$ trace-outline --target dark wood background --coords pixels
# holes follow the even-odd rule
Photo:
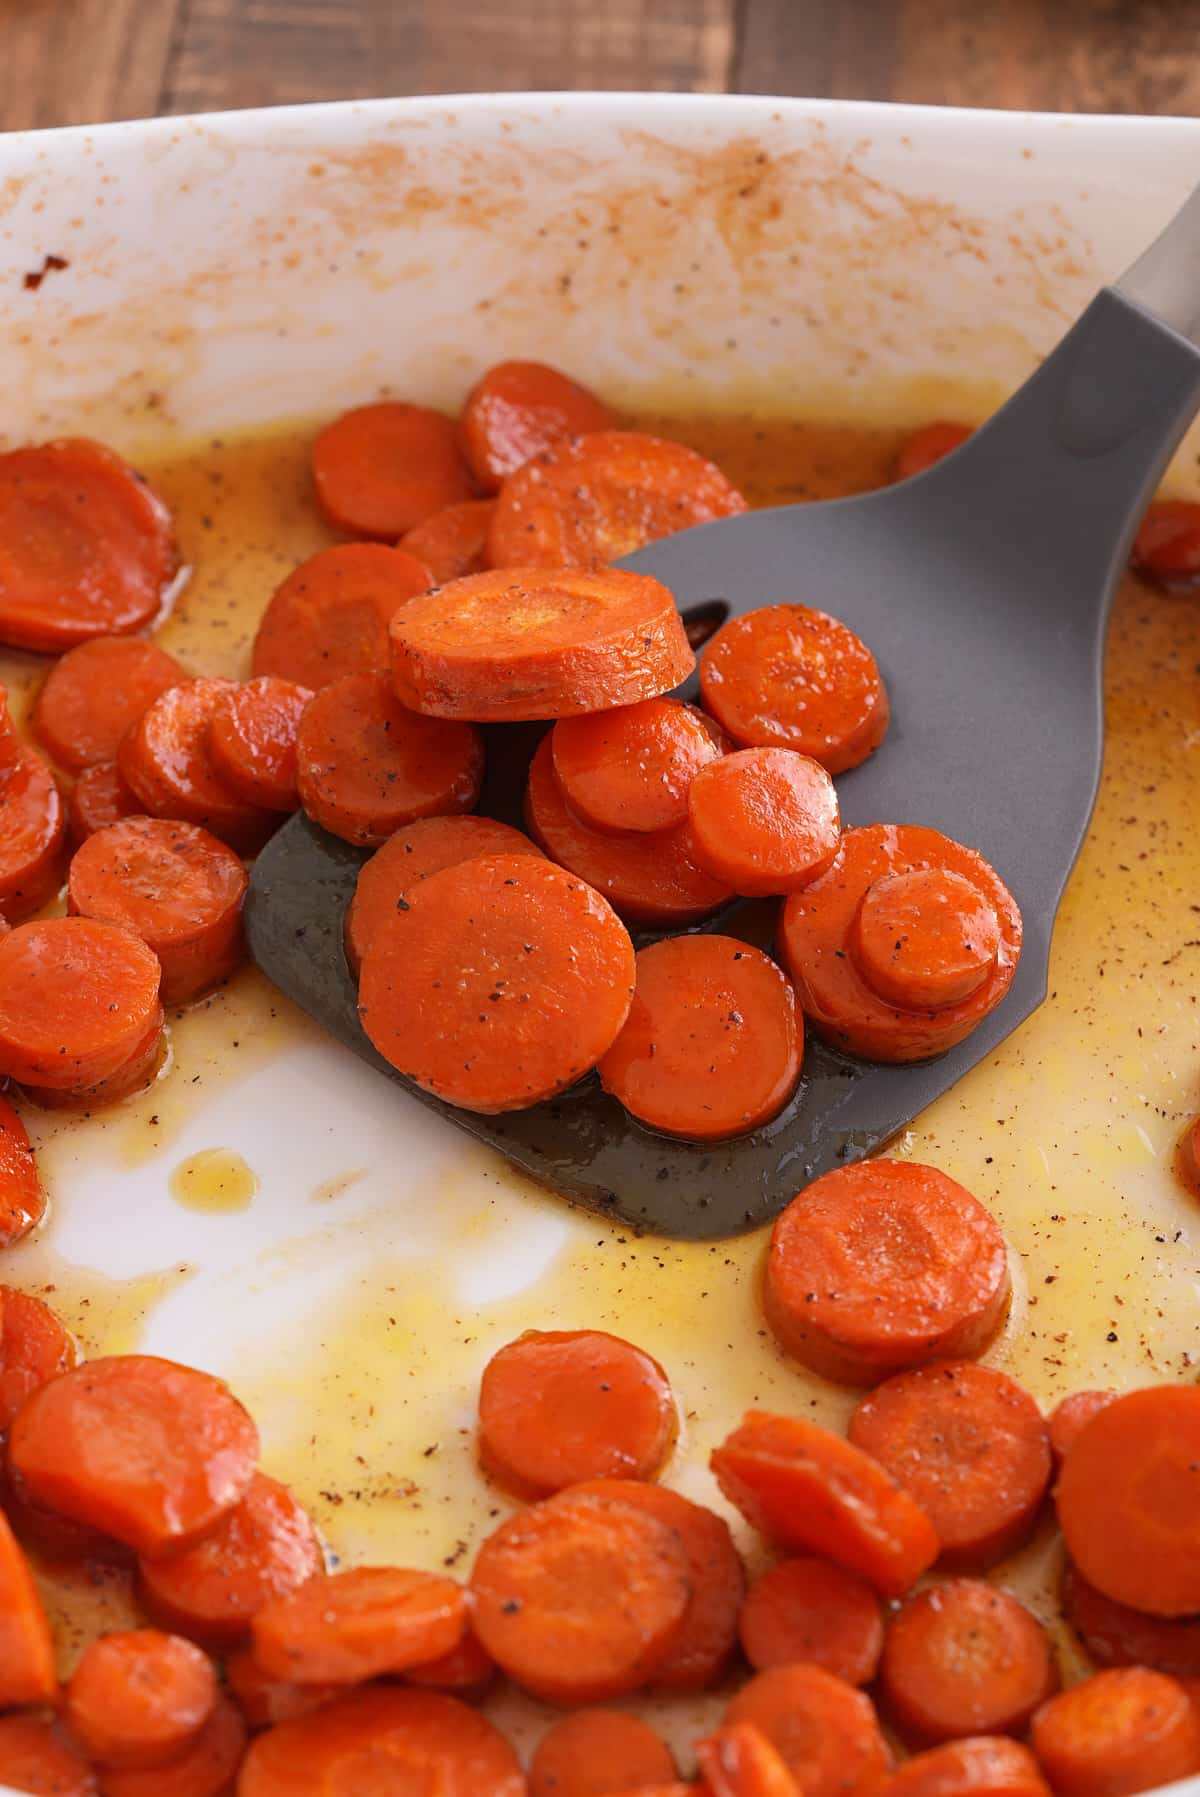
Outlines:
[[[753,91],[1019,108],[1190,114],[1200,112],[1200,0],[0,0],[0,128],[13,129],[315,99],[488,89],[625,88]]]

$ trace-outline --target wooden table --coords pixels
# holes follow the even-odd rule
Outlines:
[[[663,89],[764,92],[1024,108],[1188,114],[1200,112],[1200,0],[0,0],[0,128],[15,129],[168,113],[332,98],[488,89]]]

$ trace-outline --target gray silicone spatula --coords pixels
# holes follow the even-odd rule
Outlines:
[[[860,498],[751,512],[656,541],[623,564],[664,580],[687,615],[727,617],[765,604],[802,601],[846,620],[873,648],[891,692],[893,725],[880,753],[839,781],[844,820],[928,823],[983,852],[1015,892],[1025,916],[1024,952],[1008,997],[963,1044],[934,1062],[895,1068],[852,1061],[810,1040],[802,1087],[784,1114],[750,1136],[707,1147],[662,1138],[633,1123],[593,1080],[533,1110],[489,1118],[455,1110],[410,1086],[374,1053],[357,1023],[355,990],[342,950],[342,918],[363,856],[297,816],[278,833],[255,864],[246,919],[252,951],[271,980],[369,1063],[553,1189],[638,1227],[682,1237],[722,1236],[769,1219],[813,1175],[878,1147],[990,1051],[1043,1000],[1053,919],[1095,801],[1102,742],[1102,660],[1109,605],[1140,514],[1200,403],[1200,192],[1117,285],[1100,293],[1065,339],[1005,407],[958,452],[918,478]],[[489,731],[489,775],[481,809],[519,823],[524,771],[537,731],[503,726]]]

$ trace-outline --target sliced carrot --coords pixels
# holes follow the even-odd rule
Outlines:
[[[1200,1388],[1177,1385],[1143,1389],[1115,1398],[1082,1428],[1065,1456],[1055,1493],[1059,1521],[1069,1553],[1086,1579],[1107,1597],[1156,1615],[1171,1617],[1200,1613]]]
[[[887,1002],[900,1008],[939,1011],[969,998],[990,978],[1001,944],[1001,923],[991,903],[967,877],[946,867],[928,867],[892,874],[876,880],[864,894],[853,924],[852,954],[867,985]]]
[[[902,1062],[926,1059],[962,1041],[1003,999],[1011,983],[1020,953],[1023,923],[1016,902],[998,875],[980,855],[933,830],[915,825],[873,825],[844,832],[837,856],[825,872],[785,902],[780,937],[783,959],[795,982],[803,1009],[817,1034],[837,1048],[878,1061]],[[894,965],[881,977],[881,956],[863,948],[857,921],[863,909],[876,916],[876,888],[884,887],[878,909],[892,916],[921,917],[927,904],[941,907],[938,891],[949,872],[972,886],[978,902],[966,915],[993,918],[997,948],[980,982],[965,996],[940,1005],[930,1001],[946,973],[946,954],[937,944],[937,932],[912,938],[930,946],[931,961],[924,974],[908,960],[902,972]],[[896,977],[904,977],[913,997],[901,1008],[872,981],[881,979],[893,993]],[[961,946],[957,961],[950,955],[960,981],[966,964],[975,966],[973,951]],[[889,943],[869,926],[868,939],[875,948]]]
[[[880,1668],[880,1689],[886,1708],[905,1738],[927,1745],[975,1734],[1022,1733],[1036,1708],[1058,1688],[1058,1676],[1047,1635],[1039,1621],[1010,1594],[980,1580],[964,1579],[945,1583],[910,1598],[888,1627]]]
[[[29,1086],[76,1093],[117,1072],[161,1025],[159,963],[149,948],[129,931],[107,922],[77,916],[23,924],[0,939],[0,1072]]]
[[[32,1501],[106,1533],[147,1555],[182,1550],[210,1531],[239,1502],[250,1485],[258,1452],[258,1433],[250,1417],[221,1381],[203,1372],[149,1355],[125,1355],[92,1361],[47,1382],[29,1396],[11,1424],[8,1459]]]
[[[222,1693],[206,1725],[183,1753],[164,1764],[103,1770],[101,1777],[101,1797],[228,1797],[246,1748],[246,1727],[238,1707]]]
[[[636,989],[627,1021],[599,1065],[601,1083],[633,1116],[654,1129],[695,1140],[717,1140],[746,1133],[775,1117],[791,1097],[799,1078],[803,1053],[803,1027],[790,982],[768,955],[737,939],[715,933],[672,937],[639,950],[636,960]]]
[[[487,544],[494,503],[491,499],[462,501],[436,512],[402,537],[398,547],[424,565],[429,570],[430,584],[442,585],[467,575],[482,572],[488,567]]]
[[[1142,1665],[1179,1679],[1200,1679],[1200,1618],[1193,1616],[1168,1618],[1151,1615],[1105,1596],[1085,1579],[1077,1568],[1068,1562],[1062,1579],[1061,1598],[1063,1616],[1078,1637],[1090,1659],[1099,1667]]]
[[[24,1546],[36,1554],[41,1562],[68,1564],[89,1561],[89,1577],[95,1563],[117,1564],[127,1559],[127,1549],[98,1531],[83,1527],[28,1499],[19,1476],[6,1466],[0,1484],[0,1503],[14,1533]]]
[[[484,1695],[496,1676],[498,1668],[471,1629],[468,1620],[468,1626],[458,1644],[448,1652],[407,1668],[404,1674],[406,1683],[424,1688],[445,1691],[474,1701]]]
[[[268,1601],[291,1592],[325,1569],[324,1555],[311,1519],[286,1487],[256,1471],[242,1499],[204,1537],[189,1548],[165,1558],[143,1559],[139,1566],[139,1591],[148,1613],[164,1625],[208,1645],[226,1645],[243,1639],[256,1612]]]
[[[14,647],[57,653],[95,637],[134,632],[153,619],[178,564],[169,514],[144,481],[116,453],[90,440],[64,438],[0,455],[0,640]]]
[[[311,1714],[284,1723],[262,1735],[251,1745],[240,1774],[237,1797],[328,1797],[337,1792],[366,1794],[373,1779],[382,1797],[391,1787],[441,1797],[525,1797],[526,1784],[515,1754],[499,1731],[484,1717],[451,1696],[379,1685],[349,1694]]]
[[[254,677],[272,676],[314,690],[348,674],[380,671],[389,665],[388,625],[396,610],[431,585],[430,571],[417,557],[383,544],[345,544],[318,552],[299,565],[275,590],[259,625],[252,652],[251,670]]]
[[[303,1715],[345,1694],[345,1685],[332,1683],[303,1685],[290,1681],[271,1678],[258,1665],[249,1646],[234,1648],[225,1658],[226,1684],[248,1727],[254,1730],[272,1727]]]
[[[297,734],[297,785],[306,814],[325,829],[357,845],[377,845],[415,818],[470,811],[478,799],[483,770],[483,744],[473,724],[419,715],[399,702],[384,674],[347,675],[323,688],[304,711]]]
[[[394,615],[390,628],[392,676],[398,696],[410,708],[436,716],[498,722],[567,717],[629,704],[667,692],[690,673],[695,661],[670,591],[653,577],[614,569],[589,571],[516,565],[465,577],[416,598]]]
[[[849,1424],[849,1439],[883,1466],[927,1513],[941,1541],[941,1565],[963,1571],[980,1571],[996,1563],[1028,1536],[1048,1488],[1051,1471],[1050,1445],[1045,1423],[1035,1402],[1016,1381],[996,1370],[967,1361],[944,1361],[889,1378],[860,1403]]]
[[[253,852],[260,848],[279,820],[269,812],[245,802],[218,778],[207,747],[210,721],[236,684],[227,680],[202,678],[169,689],[158,697],[123,739],[117,756],[120,772],[149,815],[201,825],[239,852]]]
[[[48,1381],[73,1368],[76,1362],[75,1343],[56,1314],[43,1301],[12,1286],[2,1286],[0,1310],[0,1431],[6,1431],[24,1401]]]
[[[932,1522],[882,1467],[857,1447],[808,1420],[750,1410],[739,1427],[712,1454],[710,1463],[723,1492],[769,1541],[788,1552],[815,1551],[864,1576],[886,1596],[902,1596],[937,1557],[938,1541]]]
[[[485,855],[527,854],[541,859],[542,851],[518,829],[484,816],[425,817],[397,830],[363,865],[346,918],[345,935],[347,956],[357,972],[368,949],[412,886],[447,867]]]
[[[377,1050],[401,1072],[448,1102],[485,1113],[527,1107],[574,1084],[609,1049],[628,1013],[634,980],[634,954],[628,932],[604,899],[571,873],[526,855],[480,857],[431,875],[415,887],[368,951],[360,971],[359,1010],[364,1029]]]
[[[799,1789],[783,1757],[762,1731],[752,1722],[739,1722],[726,1725],[698,1743],[696,1749],[698,1768],[713,1797],[799,1797]]]
[[[1181,1685],[1163,1675],[1141,1666],[1101,1672],[1050,1699],[1033,1718],[1030,1744],[1057,1797],[1126,1797],[1200,1772],[1200,1714]]]
[[[677,1433],[678,1417],[670,1383],[659,1364],[640,1348],[611,1334],[592,1331],[528,1331],[498,1351],[483,1370],[479,1395],[478,1450],[483,1470],[494,1480],[523,1499],[534,1500],[589,1479],[651,1479],[659,1472]]]
[[[719,757],[721,751],[697,709],[670,698],[652,698],[627,706],[558,721],[550,735],[554,774],[570,807],[592,829],[614,832],[659,832],[682,824],[688,816],[688,792],[697,773]]]
[[[459,424],[460,443],[474,478],[485,491],[497,492],[507,477],[523,466],[530,458],[587,433],[606,431],[612,422],[608,409],[594,394],[552,366],[532,361],[507,361],[492,366],[469,392]]]
[[[664,927],[701,920],[732,896],[728,889],[697,867],[687,824],[657,836],[633,832],[623,836],[593,830],[578,819],[567,804],[554,776],[551,743],[546,737],[534,755],[530,768],[526,799],[526,818],[530,832],[547,854],[604,894],[622,916],[631,922]]]
[[[875,659],[863,641],[844,624],[824,612],[800,605],[763,606],[726,622],[708,642],[700,661],[700,687],[705,706],[735,741],[744,747],[781,747],[808,755],[834,774],[862,763],[883,741],[889,722],[888,696]]]
[[[757,1728],[777,1750],[804,1797],[867,1797],[880,1788],[890,1770],[892,1758],[869,1698],[818,1666],[799,1664],[768,1669],[752,1678],[733,1699],[725,1714],[725,1725],[749,1724]]]
[[[56,1724],[27,1715],[0,1716],[0,1785],[40,1797],[96,1797],[99,1789],[95,1774],[84,1757]]]
[[[7,1247],[19,1240],[40,1222],[45,1210],[45,1198],[29,1136],[20,1118],[4,1098],[0,1096],[0,1248]]]
[[[745,511],[746,500],[715,465],[684,445],[632,431],[597,431],[536,455],[508,478],[501,489],[489,536],[489,556],[495,568],[514,565],[586,568],[612,563],[649,543],[690,526]]]
[[[389,1567],[359,1567],[334,1575],[321,1574],[257,1607],[251,1620],[254,1655],[260,1667],[271,1676],[301,1683],[355,1683],[387,1673],[401,1672],[454,1649],[467,1627],[465,1593],[457,1581],[425,1572]]]
[[[1134,541],[1132,559],[1135,570],[1168,592],[1184,592],[1192,590],[1200,579],[1200,505],[1192,501],[1168,500],[1154,503],[1148,508]]]
[[[117,763],[113,761],[86,768],[77,778],[67,800],[67,821],[71,837],[76,845],[83,844],[92,834],[125,818],[142,813],[142,804],[125,780]]]
[[[32,728],[46,750],[60,766],[74,772],[115,759],[122,737],[161,693],[188,679],[177,661],[154,643],[142,639],[103,636],[81,644],[64,655],[51,670],[40,691],[32,713]]]
[[[0,1709],[54,1703],[58,1693],[53,1640],[49,1623],[30,1568],[5,1516],[0,1512]]]
[[[610,1793],[608,1797],[712,1797],[706,1786],[681,1780],[673,1780],[667,1783],[658,1783],[628,1787],[623,1791]]]
[[[357,536],[396,538],[445,506],[471,498],[476,491],[459,447],[455,423],[445,415],[421,406],[396,402],[382,402],[349,410],[321,430],[312,449],[312,470],[319,504],[335,527]]]
[[[887,1785],[888,1797],[1050,1797],[1050,1791],[1029,1749],[1006,1737],[971,1737],[916,1754],[897,1769]]]
[[[739,893],[750,896],[781,894],[804,887],[829,865],[837,850],[840,837],[839,805],[832,779],[820,764],[805,755],[783,748],[750,748],[715,760],[695,777],[687,794],[687,811],[697,858],[705,869]]]
[[[88,1644],[66,1688],[65,1718],[76,1740],[94,1760],[116,1768],[156,1766],[181,1755],[191,1746],[212,1716],[218,1696],[214,1668],[206,1655],[189,1641],[148,1628],[106,1634]]]
[[[248,881],[239,857],[221,841],[197,825],[133,816],[92,835],[73,856],[68,879],[68,912],[123,926],[147,944],[162,965],[162,1000],[171,1005],[186,1003],[233,972],[243,955],[241,912]]]
[[[0,915],[10,924],[32,913],[48,899],[60,880],[66,818],[61,797],[51,772],[38,754],[23,743],[8,714],[6,689],[0,685]]]
[[[1062,1461],[1087,1423],[1118,1396],[1115,1392],[1104,1390],[1087,1390],[1074,1393],[1061,1400],[1046,1420],[1055,1469],[1060,1468]]]
[[[787,1559],[767,1569],[751,1584],[740,1613],[739,1632],[744,1654],[756,1671],[799,1661],[815,1664],[858,1687],[874,1679],[884,1641],[883,1611],[877,1593],[863,1577],[830,1561],[809,1556]]]
[[[293,810],[300,804],[296,782],[296,740],[300,718],[313,695],[311,689],[271,676],[262,676],[234,688],[213,713],[209,727],[208,744],[216,774],[245,802],[271,810]]]
[[[896,462],[895,479],[902,480],[923,472],[959,448],[973,433],[972,428],[956,422],[936,421],[913,433],[901,450]]]
[[[540,1740],[529,1766],[529,1797],[603,1797],[615,1791],[672,1781],[677,1773],[674,1758],[661,1736],[645,1722],[621,1711],[594,1709],[577,1711],[554,1722]]]
[[[1194,1196],[1200,1197],[1200,1117],[1190,1120],[1179,1141],[1177,1151],[1177,1167],[1181,1181],[1189,1192]]]
[[[764,1304],[768,1323],[783,1349],[820,1376],[846,1384],[871,1384],[896,1372],[940,1358],[971,1358],[983,1352],[1000,1327],[1010,1306],[1011,1284],[1005,1240],[995,1220],[966,1189],[935,1168],[881,1157],[836,1169],[807,1186],[781,1214],[774,1226],[764,1285]]]
[[[97,1079],[66,1088],[26,1085],[24,1089],[28,1097],[43,1108],[81,1111],[86,1115],[119,1102],[153,1084],[162,1066],[165,1050],[163,1017],[161,1005],[144,1038],[113,1071]]]
[[[624,1697],[652,1679],[679,1640],[690,1594],[687,1555],[674,1528],[628,1503],[591,1493],[565,1493],[502,1522],[479,1550],[471,1582],[474,1627],[486,1649],[513,1681],[543,1700],[568,1706]]]

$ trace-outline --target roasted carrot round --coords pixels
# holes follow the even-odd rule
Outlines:
[[[1181,1684],[1144,1666],[1104,1671],[1051,1698],[1032,1719],[1031,1746],[1057,1797],[1126,1797],[1200,1772],[1200,1714]]]
[[[565,1492],[504,1521],[479,1550],[471,1581],[474,1627],[486,1649],[508,1676],[536,1697],[566,1706],[622,1698],[651,1680],[679,1640],[690,1594],[688,1559],[676,1530],[643,1509],[599,1494]]]
[[[299,803],[296,779],[296,737],[301,716],[313,695],[311,689],[271,676],[262,676],[233,688],[213,713],[209,727],[208,743],[216,775],[246,802],[270,810],[293,810]]]
[[[1183,592],[1192,590],[1200,579],[1200,505],[1192,501],[1168,500],[1154,503],[1148,509],[1135,538],[1132,554],[1133,565],[1139,573],[1166,591]]]
[[[10,924],[38,909],[49,898],[59,881],[65,830],[65,816],[61,796],[51,772],[38,754],[23,743],[8,714],[6,689],[0,685],[0,914]]]
[[[631,922],[663,927],[699,921],[732,896],[729,890],[696,866],[691,835],[686,823],[660,835],[631,832],[623,836],[597,831],[583,823],[569,807],[554,776],[551,741],[545,738],[531,761],[526,798],[526,819],[531,833],[547,853],[605,895],[620,914]]]
[[[246,1748],[246,1727],[238,1707],[222,1693],[205,1725],[184,1752],[167,1762],[144,1767],[108,1768],[101,1774],[101,1797],[228,1797]]]
[[[893,1762],[869,1697],[817,1665],[797,1664],[772,1668],[753,1677],[731,1701],[724,1718],[726,1725],[750,1724],[758,1729],[777,1750],[805,1797],[868,1797],[881,1786]]]
[[[1011,1285],[1005,1241],[994,1219],[965,1188],[936,1169],[911,1162],[879,1158],[836,1169],[807,1186],[778,1217],[773,1230],[764,1286],[764,1305],[769,1325],[783,1349],[821,1376],[845,1384],[873,1384],[891,1374],[940,1358],[973,1358],[984,1350],[1003,1322],[1010,1303]]]
[[[371,944],[397,910],[411,887],[435,872],[486,855],[528,855],[542,859],[542,851],[518,829],[484,816],[460,815],[423,818],[397,830],[363,865],[346,918],[345,941],[350,964],[357,972]]]
[[[1200,1116],[1191,1120],[1180,1138],[1177,1148],[1176,1164],[1182,1183],[1193,1196],[1200,1197]]]
[[[268,1601],[291,1592],[324,1570],[324,1555],[315,1530],[306,1512],[285,1486],[256,1471],[242,1499],[204,1537],[189,1548],[165,1558],[143,1559],[139,1566],[139,1591],[146,1610],[158,1622],[207,1645],[225,1645],[243,1639],[256,1612]]]
[[[1177,1385],[1143,1389],[1115,1398],[1083,1427],[1066,1454],[1055,1492],[1059,1521],[1070,1555],[1086,1579],[1108,1597],[1151,1613],[1169,1617],[1200,1613],[1200,1388]]]
[[[89,918],[54,918],[22,925],[0,938],[0,1072],[26,1085],[71,1093],[89,1087],[117,1072],[161,1024],[159,963],[150,949],[127,929]]]
[[[158,697],[123,739],[117,756],[120,772],[149,815],[201,825],[241,854],[260,848],[279,820],[268,811],[244,801],[218,777],[207,745],[212,718],[236,685],[225,679],[201,678],[169,689]]]
[[[896,480],[906,479],[923,472],[959,448],[973,433],[972,428],[957,422],[935,421],[912,434],[897,456],[895,475]]]
[[[142,804],[124,779],[117,762],[98,763],[84,770],[77,778],[67,800],[67,822],[71,837],[76,845],[83,844],[92,834],[125,818],[142,813]]]
[[[467,1699],[476,1700],[484,1695],[497,1674],[498,1668],[470,1627],[469,1620],[467,1628],[457,1645],[448,1652],[406,1668],[404,1678],[406,1683],[424,1688],[449,1692]]]
[[[608,1797],[711,1797],[702,1784],[672,1779],[669,1783],[658,1783],[628,1787],[620,1792],[611,1792]]]
[[[113,1071],[99,1078],[66,1088],[54,1088],[30,1084],[25,1087],[26,1094],[42,1108],[82,1111],[87,1114],[115,1104],[153,1085],[162,1065],[165,1047],[163,1014],[160,1006],[145,1036]]]
[[[38,1387],[13,1419],[9,1437],[9,1461],[32,1501],[112,1536],[146,1555],[183,1550],[210,1531],[242,1499],[253,1477],[259,1440],[253,1421],[221,1381],[205,1373],[148,1355],[126,1355],[94,1360]]]
[[[115,759],[122,738],[155,699],[168,688],[186,682],[187,676],[176,660],[151,641],[127,637],[99,637],[73,648],[53,666],[39,693],[31,717],[32,730],[58,765],[72,772]]]
[[[122,926],[147,943],[162,965],[162,1000],[170,1005],[186,1003],[233,972],[243,954],[241,912],[248,881],[240,859],[221,841],[197,825],[133,816],[92,835],[73,856],[68,879],[68,912]]]
[[[4,1098],[0,1096],[0,1248],[7,1247],[21,1238],[41,1220],[45,1209],[45,1198],[29,1136],[20,1118]]]
[[[226,1655],[224,1663],[226,1684],[248,1727],[257,1730],[291,1720],[344,1695],[345,1685],[332,1683],[303,1685],[290,1681],[273,1679],[259,1668],[249,1645],[234,1649]]]
[[[525,1797],[526,1783],[515,1754],[499,1731],[477,1711],[447,1695],[382,1685],[351,1693],[315,1712],[284,1723],[260,1736],[252,1745],[242,1766],[237,1797],[329,1797],[339,1792],[364,1794],[373,1775],[382,1795],[391,1784],[440,1797]]]
[[[941,1565],[963,1571],[985,1570],[1014,1549],[1029,1534],[1048,1487],[1051,1470],[1050,1440],[1038,1406],[1017,1382],[997,1370],[966,1361],[944,1361],[889,1378],[860,1403],[849,1424],[849,1439],[886,1468],[929,1517],[941,1541]]]
[[[865,892],[853,921],[852,957],[868,986],[887,1002],[902,1009],[940,1011],[970,998],[985,984],[994,970],[1001,945],[1001,924],[994,907],[971,880],[947,867],[928,867],[890,874],[875,881]]]
[[[473,477],[485,491],[497,492],[504,481],[533,457],[584,434],[606,431],[612,422],[607,408],[594,394],[552,366],[532,361],[507,361],[491,367],[468,394],[459,423],[460,442]]]
[[[880,1668],[880,1690],[888,1712],[905,1738],[925,1745],[977,1734],[1022,1733],[1036,1708],[1058,1688],[1058,1678],[1048,1638],[1040,1622],[1010,1594],[980,1580],[963,1579],[944,1583],[910,1598],[888,1627]]]
[[[887,693],[873,655],[854,631],[824,612],[800,605],[764,606],[727,621],[708,643],[700,660],[700,685],[704,704],[731,737],[743,747],[782,747],[806,754],[834,774],[862,763],[882,743],[890,720]]]
[[[411,601],[394,615],[390,628],[392,677],[398,697],[412,709],[434,716],[496,722],[569,717],[650,699],[676,686],[693,670],[694,657],[669,590],[652,577],[614,569],[592,571],[507,565],[449,583]]]
[[[903,1762],[887,1784],[888,1797],[1050,1797],[1050,1791],[1031,1752],[1006,1736],[968,1738],[924,1751]]]
[[[7,1715],[0,1718],[0,1784],[39,1797],[96,1797],[99,1790],[95,1774],[88,1762],[57,1724],[28,1715]]]
[[[259,625],[252,652],[251,670],[254,677],[271,676],[314,690],[348,674],[380,671],[389,665],[388,627],[395,611],[431,584],[429,569],[412,554],[380,544],[345,544],[318,552],[299,565],[274,592]]]
[[[977,853],[924,826],[873,825],[844,832],[837,856],[824,873],[785,902],[780,934],[783,959],[795,983],[806,1016],[822,1039],[850,1053],[885,1062],[924,1060],[962,1041],[998,1004],[1009,989],[1020,953],[1022,923],[1016,902],[993,868]],[[956,874],[970,883],[998,928],[998,948],[984,980],[965,997],[935,1009],[929,1005],[929,980],[924,981],[920,998],[902,1008],[870,982],[879,976],[879,957],[862,960],[856,918],[877,885],[896,876],[931,872]],[[934,986],[943,968],[935,930],[928,940]],[[914,899],[912,882],[900,887],[900,898]]]
[[[58,1692],[53,1639],[42,1601],[23,1551],[16,1540],[6,1517],[0,1512],[0,1709],[54,1703]]]
[[[878,1595],[864,1578],[830,1561],[805,1555],[772,1565],[751,1584],[740,1613],[739,1632],[744,1654],[758,1672],[777,1665],[800,1662],[817,1664],[856,1687],[874,1679],[884,1640],[883,1612]]]
[[[591,568],[614,562],[649,543],[690,526],[745,511],[746,500],[715,465],[687,447],[638,432],[598,430],[536,455],[503,482],[489,534],[489,554],[493,567],[541,565],[557,568]]]
[[[584,1480],[610,1478],[634,1480],[653,1478],[660,1470],[677,1432],[677,1412],[669,1381],[657,1361],[633,1344],[601,1331],[529,1331],[497,1351],[483,1371],[479,1395],[478,1450],[484,1472],[522,1499],[540,1499]]]
[[[726,1725],[696,1744],[698,1768],[712,1797],[799,1797],[799,1789],[782,1756],[762,1731],[753,1723],[739,1722]]]
[[[672,1754],[660,1735],[645,1722],[621,1711],[594,1709],[577,1711],[554,1722],[540,1740],[529,1765],[529,1797],[601,1797],[618,1790],[673,1781],[677,1769]]]
[[[554,773],[567,802],[584,823],[597,830],[614,832],[659,832],[682,824],[688,815],[688,791],[697,773],[721,755],[701,713],[675,699],[653,698],[628,706],[558,721],[550,736]]]
[[[65,1717],[74,1737],[93,1759],[116,1768],[155,1766],[181,1755],[196,1739],[214,1711],[218,1689],[212,1663],[198,1647],[180,1637],[148,1628],[106,1634],[88,1644],[66,1688]]]
[[[153,619],[178,564],[168,512],[142,479],[116,453],[90,440],[64,438],[0,455],[0,641],[19,648],[57,653],[95,637],[136,631]]]
[[[352,535],[395,539],[443,507],[471,498],[476,491],[459,447],[455,423],[445,415],[421,406],[397,402],[382,402],[349,410],[323,428],[312,447],[312,470],[319,504],[335,527]]]
[[[832,779],[819,763],[795,751],[778,748],[750,748],[727,755],[701,770],[688,790],[687,806],[695,852],[702,866],[737,892],[751,897],[780,894],[803,887],[827,867],[837,850],[840,836],[839,806]]]
[[[321,1574],[257,1607],[251,1619],[253,1650],[259,1666],[271,1676],[301,1683],[331,1682],[356,1683],[387,1673],[400,1672],[454,1649],[467,1627],[464,1589],[454,1580],[425,1572],[389,1567],[358,1567],[332,1575]]]
[[[766,954],[738,939],[716,934],[674,936],[641,949],[636,958],[636,986],[627,1021],[598,1066],[603,1087],[640,1121],[664,1133],[700,1140],[718,1140],[749,1132],[777,1115],[792,1095],[801,1071],[804,1029],[789,980]]]
[[[1078,1637],[1090,1659],[1099,1667],[1142,1665],[1181,1679],[1200,1679],[1200,1618],[1193,1616],[1170,1618],[1150,1615],[1104,1596],[1069,1561],[1063,1575],[1060,1594],[1063,1615]]]
[[[1074,1393],[1060,1401],[1047,1419],[1047,1427],[1055,1467],[1059,1467],[1085,1425],[1117,1396],[1115,1392],[1103,1390],[1087,1390]]]
[[[487,569],[487,544],[494,503],[491,499],[466,501],[446,507],[432,515],[402,537],[398,547],[421,563],[429,571],[430,583],[440,585]]]
[[[76,1352],[74,1341],[53,1311],[39,1299],[10,1286],[0,1286],[0,1432],[6,1431],[25,1400],[43,1384],[75,1366]]]
[[[634,954],[628,932],[604,899],[577,877],[526,854],[481,857],[444,869],[411,888],[402,910],[397,911],[366,954],[360,974],[359,1009],[364,1029],[377,1050],[404,1075],[448,1102],[485,1113],[524,1108],[574,1084],[610,1048],[628,1013],[634,982]]]
[[[865,1576],[885,1596],[902,1596],[937,1557],[938,1541],[932,1522],[884,1468],[859,1448],[804,1418],[781,1416],[751,1409],[737,1429],[713,1452],[709,1461],[722,1492],[772,1544],[789,1552],[815,1552]]]

